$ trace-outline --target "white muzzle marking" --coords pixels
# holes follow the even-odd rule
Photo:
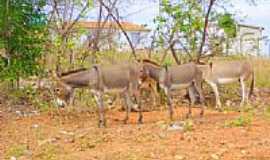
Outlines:
[[[55,102],[57,106],[62,107],[64,107],[66,104],[67,103],[63,100],[59,98],[57,98]]]

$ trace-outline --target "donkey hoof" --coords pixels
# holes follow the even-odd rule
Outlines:
[[[223,112],[223,109],[220,107],[219,107],[215,109],[218,110],[216,111]]]
[[[105,128],[106,127],[106,123],[105,122],[100,120],[98,126],[100,128]]]
[[[203,117],[204,113],[204,111],[201,111],[200,113],[200,117]]]
[[[128,123],[128,119],[124,119],[123,122],[123,124],[127,124]]]
[[[189,119],[191,117],[191,113],[187,113],[186,115],[186,119]]]
[[[143,124],[143,123],[142,119],[139,119],[138,122],[138,124]]]
[[[107,126],[105,124],[101,123],[97,126],[100,128],[105,128]]]

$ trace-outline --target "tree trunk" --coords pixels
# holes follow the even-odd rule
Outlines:
[[[174,48],[175,42],[173,42],[170,46],[170,48],[172,55],[173,56],[175,61],[177,64],[178,65],[182,64],[181,63],[178,58],[177,56]]]
[[[215,1],[216,0],[210,0],[207,12],[205,17],[204,28],[202,38],[201,44],[199,50],[197,57],[197,61],[198,63],[200,59],[203,51],[203,48],[205,43],[207,31],[209,19],[210,14]]]
[[[129,37],[127,33],[120,22],[119,21],[112,12],[111,12],[109,7],[107,6],[106,5],[102,0],[99,0],[99,1],[109,13],[110,15],[117,24],[120,29],[126,38],[130,47],[132,51],[132,53],[135,59],[137,59],[137,58],[134,46],[133,46],[132,42]]]

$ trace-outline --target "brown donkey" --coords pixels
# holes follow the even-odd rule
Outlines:
[[[204,103],[204,97],[201,88],[202,77],[202,73],[197,67],[194,63],[189,63],[181,65],[168,67],[161,67],[154,62],[153,62],[149,60],[143,60],[144,76],[148,76],[153,79],[157,82],[159,83],[160,88],[164,89],[164,91],[167,97],[167,103],[169,107],[169,111],[170,119],[173,120],[173,109],[171,99],[171,92],[172,90],[183,89],[188,89],[189,94],[191,102],[187,116],[188,118],[191,114],[191,106],[194,105],[194,104],[196,100],[196,96],[194,92],[195,91],[199,94],[201,103]],[[204,113],[204,108],[205,107],[201,106],[201,111],[200,115],[202,116]]]
[[[55,89],[56,95],[58,96],[58,100],[61,104],[65,104],[67,102],[71,103],[73,101],[74,89],[77,88],[88,87],[94,95],[99,109],[99,126],[104,128],[105,124],[104,109],[103,97],[104,93],[109,92],[119,92],[123,94],[125,98],[126,106],[126,116],[123,123],[127,123],[131,107],[131,96],[135,96],[135,99],[138,105],[139,115],[138,122],[141,123],[143,118],[141,110],[141,106],[139,97],[139,85],[141,82],[141,78],[143,74],[143,69],[141,64],[137,63],[131,63],[129,64],[122,64],[107,66],[102,66],[96,65],[89,69],[84,69],[70,72],[62,74],[61,76],[57,78],[57,86]]]

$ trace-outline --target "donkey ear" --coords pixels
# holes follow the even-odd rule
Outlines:
[[[139,59],[136,59],[135,64],[139,65],[143,65],[143,62],[141,58],[137,58]]]
[[[137,58],[139,59],[136,59],[137,64],[138,63],[142,63],[142,59],[141,58]]]
[[[52,79],[53,80],[59,80],[59,75],[55,72],[57,71],[50,70],[49,72],[50,76]]]
[[[213,62],[210,62],[209,65],[212,70],[213,64]]]

